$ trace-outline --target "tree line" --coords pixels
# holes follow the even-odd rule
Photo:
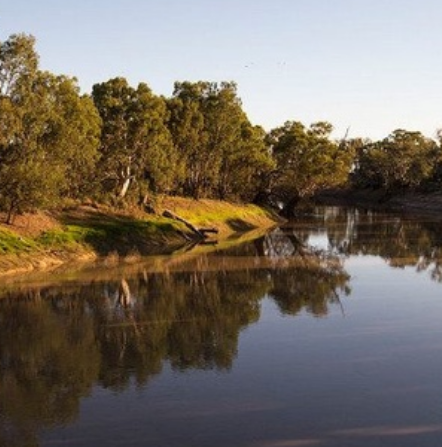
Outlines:
[[[329,122],[318,122],[307,126],[298,121],[288,121],[283,125],[268,132],[251,122],[244,111],[234,82],[176,82],[171,97],[156,95],[145,82],[132,87],[125,78],[118,77],[94,85],[90,94],[82,94],[75,78],[51,73],[40,68],[34,37],[26,34],[14,34],[0,44],[0,209],[6,212],[8,223],[19,212],[51,206],[67,199],[82,200],[89,198],[115,204],[122,202],[143,202],[152,194],[182,195],[196,198],[212,198],[285,204],[290,207],[300,198],[313,195],[319,190],[349,184],[358,188],[382,188],[389,190],[404,188],[438,187],[442,179],[441,140],[430,140],[418,132],[397,130],[382,141],[351,139],[334,140],[331,136],[333,128]]]

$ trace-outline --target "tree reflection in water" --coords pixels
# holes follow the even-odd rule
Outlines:
[[[0,302],[0,365],[1,371],[0,394],[0,446],[38,446],[37,435],[39,429],[73,421],[78,415],[80,398],[88,395],[95,384],[118,391],[127,388],[133,379],[140,386],[146,385],[150,378],[160,373],[165,362],[177,371],[191,368],[229,370],[236,356],[239,334],[245,327],[258,321],[260,314],[260,301],[266,296],[273,298],[283,313],[294,315],[304,309],[317,316],[326,315],[329,303],[338,302],[340,291],[347,292],[348,277],[337,257],[309,249],[292,231],[278,230],[248,245],[233,249],[221,255],[203,255],[173,259],[162,269],[141,268],[134,274],[116,279],[43,286],[5,293]]]
[[[94,272],[93,279],[18,289],[2,292],[0,303],[0,447],[38,446],[38,433],[41,429],[74,421],[77,417],[80,399],[88,395],[96,384],[119,392],[132,384],[144,386],[167,365],[179,372],[193,368],[229,371],[237,355],[239,334],[243,329],[259,320],[263,297],[272,299],[283,314],[295,315],[304,311],[318,318],[327,314],[331,305],[339,305],[341,295],[349,293],[349,277],[343,266],[344,259],[353,255],[372,255],[381,257],[392,267],[413,267],[420,271],[429,271],[433,280],[442,281],[442,236],[439,222],[419,221],[368,211],[320,208],[311,210],[310,215],[287,227],[278,229],[252,242],[217,252],[158,258],[149,263],[124,270]]]
[[[330,247],[334,252],[346,255],[370,255],[382,257],[391,267],[415,267],[417,271],[428,271],[433,280],[442,282],[442,233],[440,229],[440,221],[428,218],[423,220],[410,217],[380,213],[368,210],[337,208],[316,208],[316,225],[321,222],[323,232],[326,232]]]
[[[283,314],[295,315],[304,311],[318,317],[326,315],[331,304],[340,304],[340,296],[349,293],[349,277],[343,267],[343,259],[352,255],[374,255],[382,257],[392,267],[414,266],[419,271],[428,270],[434,280],[442,281],[442,238],[438,222],[423,222],[375,213],[335,208],[312,210],[311,215],[285,228],[280,228],[253,242],[210,254],[191,254],[162,258],[127,271],[109,271],[94,274],[94,279],[33,287],[4,291],[0,300],[0,447],[38,446],[38,431],[55,425],[70,423],[77,418],[80,399],[88,395],[96,384],[116,391],[123,390],[132,383],[144,386],[167,365],[178,371],[194,368],[229,371],[237,354],[239,334],[243,329],[259,320],[262,298],[273,299]],[[318,246],[311,242],[319,239],[326,243]]]

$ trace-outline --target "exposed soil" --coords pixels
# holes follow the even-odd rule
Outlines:
[[[12,225],[6,225],[6,215],[0,213],[0,229],[4,228],[23,237],[35,239],[43,233],[55,229],[62,229],[65,224],[88,228],[102,227],[104,224],[117,230],[106,238],[89,241],[87,245],[80,245],[66,249],[62,246],[34,251],[28,253],[8,254],[0,256],[0,275],[19,274],[34,270],[48,270],[70,262],[99,259],[105,262],[133,262],[132,259],[144,255],[171,250],[179,244],[184,244],[190,239],[184,234],[186,229],[176,221],[169,221],[160,215],[167,208],[189,220],[200,228],[215,228],[220,231],[217,237],[224,239],[235,233],[240,233],[257,228],[264,228],[276,224],[276,216],[267,215],[261,209],[211,200],[194,201],[190,199],[165,197],[159,199],[153,204],[154,214],[149,214],[138,208],[122,210],[117,212],[103,205],[79,205],[59,210],[23,214],[16,217]],[[147,220],[151,222],[150,227],[153,232],[143,233],[139,224],[132,223]]]
[[[18,234],[25,237],[37,237],[44,232],[61,227],[61,224],[55,216],[46,212],[38,212],[34,213],[25,213],[25,214],[16,216],[13,224],[9,225],[5,224],[6,218],[5,213],[0,213],[0,227],[13,231]]]
[[[46,211],[39,211],[32,213],[24,213],[15,217],[13,224],[6,224],[6,214],[0,212],[0,227],[15,232],[21,236],[35,238],[45,232],[59,228],[66,224],[75,224],[80,222],[107,221],[114,221],[119,219],[136,218],[142,218],[143,214],[140,210],[129,210],[117,213],[112,211],[107,206],[100,206],[80,205],[60,210]]]

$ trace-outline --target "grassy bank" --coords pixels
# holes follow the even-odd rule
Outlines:
[[[61,210],[18,216],[13,225],[0,224],[0,274],[11,273],[22,273],[32,270],[49,268],[71,261],[90,260],[101,258],[108,262],[122,260],[129,261],[145,255],[170,252],[195,236],[183,223],[161,216],[165,210],[169,210],[198,227],[215,227],[218,231],[217,238],[224,239],[235,233],[268,227],[276,223],[275,216],[260,207],[208,200],[197,201],[183,198],[160,197],[156,199],[154,207],[155,213],[149,214],[138,209],[126,210],[118,212],[103,206],[80,205]]]

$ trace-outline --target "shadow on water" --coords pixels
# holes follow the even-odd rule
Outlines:
[[[192,369],[230,371],[237,355],[239,334],[260,319],[262,298],[270,298],[282,314],[294,316],[303,311],[319,318],[327,315],[331,306],[340,306],[340,296],[350,294],[349,277],[344,267],[344,259],[350,255],[370,254],[380,256],[393,266],[411,265],[422,270],[429,269],[434,280],[440,280],[442,239],[436,223],[407,220],[351,210],[327,209],[248,242],[212,252],[184,252],[176,256],[153,257],[140,264],[90,272],[76,280],[53,283],[48,279],[36,286],[21,285],[15,289],[7,288],[0,292],[0,447],[37,446],[40,429],[73,422],[78,416],[80,399],[89,395],[95,385],[117,391],[125,390],[132,382],[144,387],[168,365],[177,372]]]

